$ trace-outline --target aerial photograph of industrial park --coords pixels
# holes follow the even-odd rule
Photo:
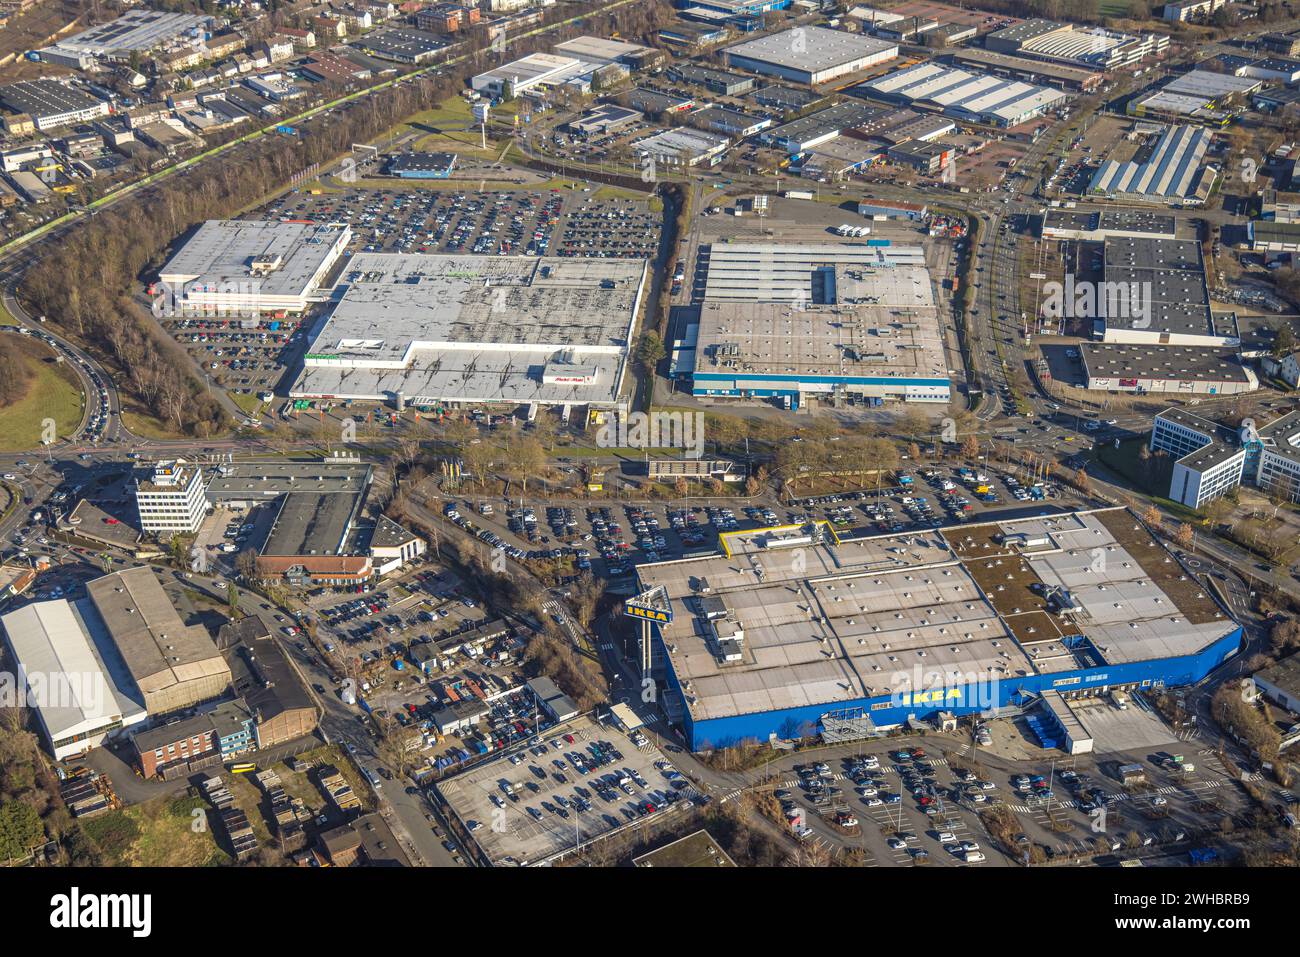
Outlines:
[[[962,896],[1095,888],[1095,920],[1112,930],[1245,931],[1275,909],[1249,893],[1300,862],[1300,0],[521,0],[0,0],[0,880],[32,892],[34,925],[169,938],[189,869],[228,899],[246,874],[291,907],[360,871],[397,890],[416,867],[488,893],[533,887],[513,868],[612,869],[889,869],[862,878],[908,899],[936,882]],[[154,897],[106,892],[135,874]],[[311,885],[280,883],[294,868],[325,869]]]

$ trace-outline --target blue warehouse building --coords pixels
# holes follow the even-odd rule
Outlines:
[[[893,245],[886,239],[853,243],[821,244],[713,244],[696,327],[692,393],[699,396],[773,400],[792,410],[812,400],[877,406],[887,401],[948,403],[951,393],[942,331],[923,248]]]
[[[449,179],[456,165],[456,154],[444,152],[408,152],[395,155],[389,161],[385,170],[390,175],[406,179]]]
[[[690,0],[690,2],[682,2],[677,5],[683,8],[707,10],[734,17],[746,16],[759,17],[764,13],[788,9],[792,0],[697,0]]]
[[[1029,705],[1053,691],[1065,699],[1193,684],[1239,651],[1243,631],[1219,603],[1125,508],[1109,508],[892,536],[844,536],[825,523],[726,533],[719,556],[639,566],[642,589],[664,588],[672,611],[672,622],[654,627],[653,667],[666,688],[665,705],[692,749],[703,750],[747,739],[805,736],[846,720],[876,731],[920,721]]]

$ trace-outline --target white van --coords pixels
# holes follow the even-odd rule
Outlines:
[[[969,851],[964,854],[964,861],[969,864],[982,862],[986,859],[982,852],[978,851]]]

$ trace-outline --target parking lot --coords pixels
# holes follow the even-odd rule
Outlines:
[[[658,248],[663,215],[651,212],[646,202],[627,198],[596,198],[598,192],[553,189],[545,191],[514,190],[480,191],[354,189],[313,196],[303,192],[288,193],[255,214],[265,218],[303,219],[346,224],[354,230],[350,251],[453,254],[587,256],[607,258],[654,258]]]
[[[1066,493],[1052,482],[1024,485],[1011,475],[947,466],[921,469],[918,476],[900,472],[899,484],[800,499],[786,506],[773,501],[700,504],[680,502],[595,505],[531,505],[494,496],[457,496],[444,501],[443,518],[518,563],[556,562],[567,575],[589,572],[612,579],[627,578],[637,564],[679,559],[718,551],[718,533],[825,520],[845,537],[905,532],[995,518],[1000,509],[1059,501]],[[924,494],[918,478],[932,485],[934,497]]]
[[[250,218],[296,220],[348,224],[354,232],[347,252],[421,253],[616,258],[656,258],[664,219],[644,201],[626,198],[597,198],[598,190],[528,190],[466,191],[356,188],[343,192],[290,192],[251,214]],[[306,344],[306,333],[316,316],[299,317],[275,313],[256,318],[234,316],[216,317],[158,316],[164,328],[183,346],[213,383],[237,393],[258,396],[275,393],[286,370],[295,367]],[[92,430],[100,425],[92,414]]]
[[[310,596],[322,628],[365,665],[381,658],[405,652],[409,643],[440,639],[467,631],[483,621],[485,613],[474,600],[459,596],[455,579],[432,570],[420,570],[399,584],[390,583],[376,590],[353,591],[319,590],[320,594]]]
[[[699,797],[695,787],[677,771],[654,744],[635,731],[632,738],[614,726],[583,716],[547,730],[540,741],[522,745],[477,768],[438,784],[436,791],[492,864],[535,864],[608,832],[649,819]]]
[[[295,349],[301,346],[304,336],[297,320],[283,317],[258,320],[234,318],[184,318],[162,317],[163,326],[191,355],[213,382],[233,391],[252,395],[274,391],[286,366],[291,364]]]
[[[1240,813],[1245,799],[1210,747],[1154,731],[1164,725],[1138,707],[1110,714],[1111,740],[1133,743],[1134,749],[1069,756],[1037,746],[1021,719],[989,721],[979,747],[950,736],[919,739],[919,745],[887,747],[884,742],[867,741],[825,749],[821,761],[806,761],[776,779],[773,792],[795,837],[835,852],[856,847],[866,866],[1002,866],[1031,852],[1038,862],[1086,861],[1098,856],[1166,855],[1171,863],[1185,863],[1185,851],[1216,830],[1221,817]],[[1008,848],[993,840],[979,814],[999,808],[1013,816]],[[1137,772],[1127,785],[1119,779],[1122,766]]]
[[[867,864],[897,866],[923,863],[944,866],[976,866],[988,863],[992,855],[977,815],[979,808],[997,800],[995,783],[981,780],[970,772],[953,770],[946,758],[930,755],[921,747],[865,753],[831,763],[826,761],[796,766],[797,777],[782,783],[775,792],[795,834],[804,841],[861,845],[867,853]]]

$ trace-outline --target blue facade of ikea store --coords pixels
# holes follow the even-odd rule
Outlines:
[[[957,715],[976,713],[989,707],[989,687],[960,686],[950,689],[938,689],[929,696],[936,700],[907,705],[889,696],[839,702],[696,721],[687,713],[684,734],[691,750],[706,750],[746,739],[767,740],[770,734],[787,735],[791,727],[817,725],[823,713],[861,708],[876,726],[887,727],[905,723],[909,718],[928,719],[945,710]],[[1168,687],[1195,684],[1239,650],[1243,630],[1238,626],[1232,632],[1193,655],[1046,674],[1001,678],[996,687],[997,707],[1020,704],[1026,695],[1036,696],[1050,690],[1067,693],[1106,686],[1131,685],[1147,689],[1158,681]],[[669,667],[668,680],[676,692],[682,694],[675,675]],[[965,704],[968,693],[975,701]]]
[[[701,372],[697,369],[694,373],[692,394],[698,396],[731,396],[757,398],[790,396],[797,400],[802,391],[815,391],[804,386],[818,386],[835,388],[872,387],[886,389],[892,397],[904,393],[909,386],[929,390],[928,394],[914,396],[924,401],[949,402],[951,397],[951,387],[949,378],[918,378],[879,376],[793,375],[746,374]],[[738,380],[743,380],[745,387],[738,386]]]

